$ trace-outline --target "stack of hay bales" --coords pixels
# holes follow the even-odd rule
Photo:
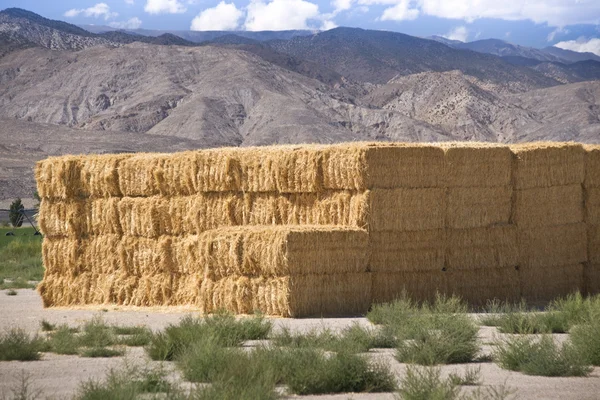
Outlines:
[[[511,217],[513,190],[511,183],[512,153],[507,146],[471,143],[452,143],[445,146],[445,170],[447,194],[445,265],[447,280],[447,293],[459,295],[471,303],[477,303],[494,298],[511,301],[518,300],[520,295],[519,288],[517,234],[515,226],[511,224]]]
[[[521,296],[531,301],[547,301],[583,288],[583,263],[587,261],[587,234],[584,219],[583,184],[585,172],[585,151],[582,146],[576,144],[537,143],[511,146],[514,156],[513,175],[515,194],[512,217],[518,233]]]
[[[589,294],[596,294],[600,293],[600,145],[589,145],[585,147],[586,149],[586,173],[584,183],[585,213],[585,217],[588,233],[588,262],[584,267],[584,278],[586,289]]]
[[[587,274],[600,277],[600,259],[596,253],[600,213],[595,211],[600,183],[598,152],[588,151],[588,172],[585,182],[589,244],[583,212],[584,147],[570,144],[540,144],[511,146],[456,143],[450,144],[362,144],[319,145],[213,149],[172,154],[140,154],[58,157],[39,162],[35,171],[41,200],[39,226],[45,236],[43,246],[45,277],[39,288],[46,306],[114,303],[135,306],[192,305],[207,313],[223,308],[240,314],[255,311],[284,316],[337,315],[365,313],[371,303],[389,301],[405,293],[417,300],[431,299],[437,292],[461,295],[474,304],[493,298],[543,300],[581,288],[585,261]]]

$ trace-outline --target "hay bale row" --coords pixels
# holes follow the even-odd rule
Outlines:
[[[568,265],[558,265],[549,268],[545,266],[533,266],[535,267],[522,266],[519,271],[521,296],[531,302],[547,302],[557,298],[565,296],[576,291],[584,291],[585,289],[583,278],[584,276],[584,268],[583,264],[572,264]]]
[[[223,309],[239,314],[248,314],[258,311],[268,315],[278,315],[286,317],[329,316],[361,315],[367,312],[371,302],[371,277],[369,273],[287,276],[270,278],[258,277],[231,276],[215,281],[208,279],[202,280],[192,275],[157,274],[138,277],[126,274],[115,275],[97,274],[88,272],[75,276],[47,275],[39,288],[46,307],[57,306],[69,306],[87,304],[113,304],[131,306],[163,306],[190,305],[199,308],[202,313],[209,313]]]
[[[514,223],[521,229],[579,223],[584,221],[583,192],[581,184],[568,185],[518,190],[515,193],[515,199],[513,219]]]
[[[232,275],[256,277],[271,277],[293,275],[312,275],[367,272],[369,251],[367,232],[361,229],[324,226],[251,226],[240,228],[221,229],[179,238],[164,236],[157,239],[126,237],[111,235],[92,237],[86,239],[48,238],[44,240],[42,253],[45,269],[50,274],[74,276],[83,273],[118,274],[122,273],[140,277],[159,274],[195,275],[216,280]]]

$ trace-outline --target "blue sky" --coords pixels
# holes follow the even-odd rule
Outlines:
[[[600,0],[231,0],[64,0],[60,1],[38,0],[0,0],[0,8],[17,7],[24,8],[51,19],[58,19],[77,24],[109,25],[115,27],[172,30],[270,30],[293,29],[327,29],[337,26],[346,26],[395,31],[417,36],[442,35],[456,40],[469,41],[488,38],[498,38],[526,46],[541,47],[557,44],[562,47],[578,51],[592,51],[600,54]]]

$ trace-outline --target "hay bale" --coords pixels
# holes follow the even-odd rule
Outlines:
[[[488,301],[496,299],[502,301],[515,302],[520,299],[519,272],[516,267],[492,268],[483,268],[456,270],[449,270],[447,274],[447,294],[459,296],[471,305],[485,305]]]
[[[116,198],[98,199],[91,199],[87,201],[89,206],[87,209],[88,213],[87,217],[88,221],[88,234],[100,235],[105,234],[111,234],[122,235],[123,232],[120,221],[119,207],[120,199],[115,197]]]
[[[583,291],[584,287],[583,280],[583,264],[568,265],[548,267],[521,267],[519,271],[520,281],[521,296],[529,302],[547,302],[561,296],[565,296],[576,291]]]
[[[340,189],[359,190],[379,188],[420,188],[443,187],[444,150],[435,145],[411,143],[358,143],[328,146],[323,148],[322,152],[323,186],[328,189]]]
[[[400,272],[373,272],[372,295],[372,303],[385,303],[390,302],[406,294],[410,298],[416,301],[431,301],[435,299],[436,293],[445,293],[447,286],[447,273],[441,270],[436,271]]]
[[[378,189],[370,191],[369,200],[369,210],[368,227],[370,231],[412,231],[442,229],[445,224],[445,189],[430,188],[428,189]]]
[[[46,199],[54,198],[61,199],[76,198],[82,194],[81,181],[81,157],[77,156],[64,156],[62,157],[50,157],[37,163],[34,171],[37,184],[37,190],[40,197]]]
[[[506,225],[486,228],[470,229],[462,229],[458,230],[450,229],[446,231],[446,266],[450,271],[459,270],[468,270],[489,268],[494,269],[518,265],[517,229],[511,225]]]
[[[511,216],[513,189],[509,186],[501,186],[497,187],[452,188],[448,189],[448,194],[446,214],[446,224],[447,228],[460,229],[486,227],[501,224],[509,224]]]
[[[311,275],[366,272],[368,261],[368,233],[360,229],[329,226],[303,225],[301,226],[252,226],[217,229],[203,233],[198,239],[200,258],[200,264],[205,266],[205,275],[214,281],[231,275],[271,277],[293,275]]]
[[[81,195],[85,197],[103,198],[110,197],[118,197],[122,196],[119,184],[119,169],[122,162],[133,156],[132,154],[106,154],[93,156],[89,155],[82,158],[80,163]]]
[[[600,294],[600,264],[592,263],[586,263],[583,267],[583,275],[584,289],[586,293],[590,296]]]
[[[588,254],[589,262],[596,264],[600,264],[600,225],[588,225]]]
[[[120,249],[122,241],[120,235],[102,235],[100,236],[94,236],[83,239],[80,239],[81,252],[79,256],[78,264],[82,270],[92,272],[98,274],[104,274],[108,275],[119,274],[124,271],[124,267],[122,261]]]
[[[80,240],[73,238],[51,237],[44,237],[42,244],[42,261],[46,275],[61,275],[66,276],[78,273],[78,262],[82,252]]]
[[[193,305],[199,307],[200,305],[200,290],[203,279],[201,275],[192,273],[187,274],[182,274],[172,275],[172,296],[170,300],[170,304],[175,305]]]
[[[209,279],[203,281],[200,291],[200,307],[202,312],[206,314],[223,309],[239,314],[246,314],[258,311],[268,315],[276,315],[286,317],[326,317],[364,315],[370,306],[371,292],[371,273],[350,273],[345,274],[308,275],[288,276],[267,279],[263,277],[252,278],[235,276],[231,276],[215,281]]]
[[[587,188],[585,191],[585,219],[586,223],[596,225],[600,225],[600,188]]]
[[[166,198],[155,196],[147,198],[135,198],[127,197],[120,200],[118,204],[119,222],[124,235],[145,237],[149,238],[158,237],[162,235],[168,235],[173,233],[172,226],[173,219],[179,223],[180,220],[171,218],[170,212],[171,202]]]
[[[586,188],[595,188],[600,187],[600,145],[585,145],[586,155],[585,178],[584,184]]]
[[[585,152],[582,145],[573,143],[541,143],[532,143],[511,145],[510,148],[514,155],[513,164],[513,178],[515,189],[522,189],[540,187],[560,186],[583,183],[585,171],[584,164]]]
[[[444,268],[445,233],[443,229],[434,230],[405,232],[399,231],[370,232],[370,246],[371,255],[369,263],[370,271],[375,272],[429,271],[438,271]]]
[[[140,277],[171,273],[177,272],[172,253],[173,245],[173,237],[164,236],[157,239],[153,239],[138,237],[132,237],[124,236],[120,242],[117,249],[120,258],[121,270],[129,275],[134,275]]]
[[[449,142],[439,144],[445,151],[445,182],[447,186],[452,188],[509,186],[511,184],[512,154],[508,146],[504,145],[488,143],[460,142]]]
[[[520,228],[536,227],[569,224],[582,222],[584,213],[583,200],[583,192],[580,184],[574,185],[558,186],[543,188],[534,188],[515,191],[515,200],[513,220]]]
[[[582,223],[565,225],[542,227],[518,230],[519,260],[519,265],[529,267],[545,267],[547,268],[560,265],[571,265],[581,263],[587,261],[587,238],[586,225]]]
[[[89,203],[83,200],[76,200],[54,201],[46,199],[41,200],[38,218],[38,225],[41,232],[47,237],[81,237],[89,234],[89,211]]]

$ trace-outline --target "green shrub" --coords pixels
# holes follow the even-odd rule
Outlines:
[[[406,374],[400,383],[399,395],[402,400],[453,400],[458,398],[460,388],[450,379],[442,379],[439,368],[423,367],[417,367],[409,366],[406,371]]]
[[[561,346],[555,343],[551,336],[544,335],[539,339],[535,337],[515,337],[507,339],[498,345],[494,355],[494,359],[502,368],[510,370],[523,372],[528,375],[551,376],[586,376],[590,373],[591,368],[571,343],[567,342]]]
[[[216,376],[223,374],[230,366],[240,362],[247,362],[247,355],[242,349],[222,347],[215,338],[205,338],[204,340],[196,342],[188,347],[177,359],[177,365],[182,372],[185,379],[192,382],[212,382]]]
[[[13,328],[0,335],[0,361],[8,361],[15,360],[26,361],[39,360],[41,355],[39,351],[43,350],[44,344],[42,340],[36,336],[30,337],[24,330],[17,328]]]
[[[83,325],[81,334],[78,338],[79,345],[81,346],[93,348],[101,348],[117,344],[118,340],[111,327],[106,324],[101,317],[97,315]]]
[[[56,330],[56,325],[51,323],[48,321],[44,319],[40,322],[40,324],[41,330],[45,332],[50,332]]]
[[[96,358],[101,358],[118,357],[124,355],[124,350],[119,350],[103,347],[89,347],[91,348],[86,348],[80,352],[81,357]]]
[[[77,354],[79,349],[79,340],[74,333],[73,330],[66,325],[62,325],[57,328],[55,328],[54,332],[49,335],[48,343],[49,351],[59,354]]]
[[[590,317],[588,321],[572,328],[570,336],[573,344],[578,353],[591,365],[600,366],[600,312],[594,312]]]

